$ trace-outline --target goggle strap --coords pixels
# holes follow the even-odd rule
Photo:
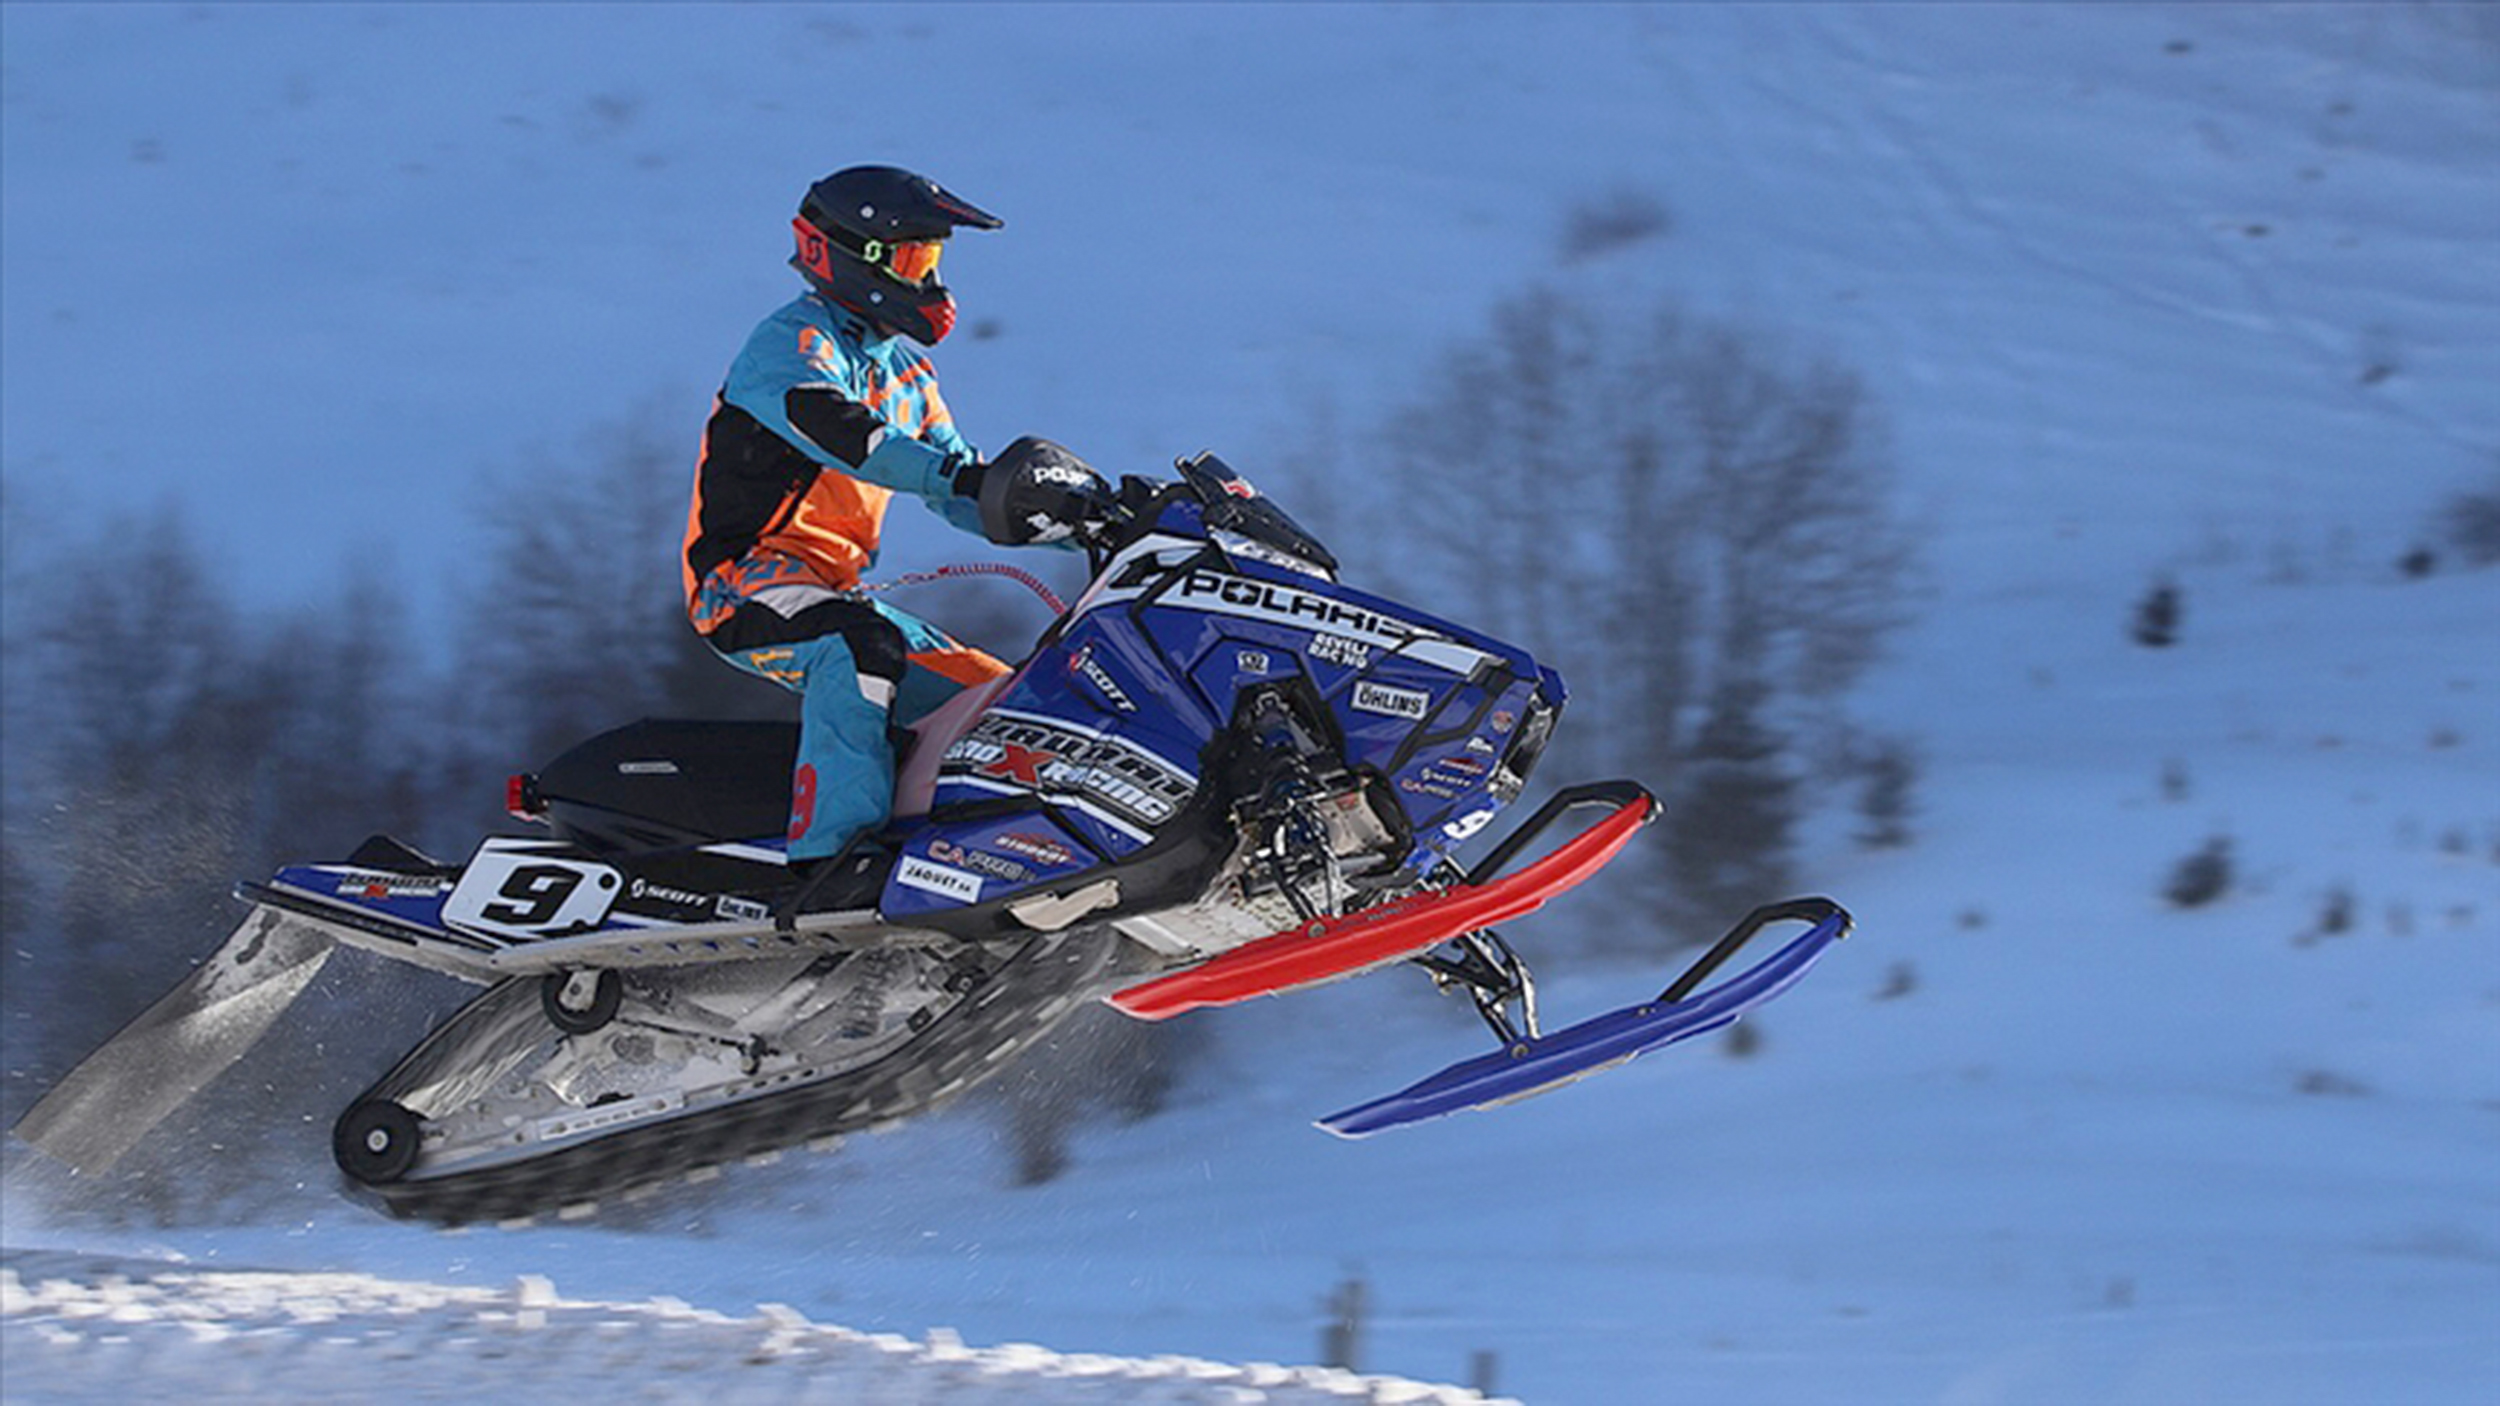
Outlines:
[[[889,258],[901,245],[920,243],[938,243],[934,240],[882,241],[873,237],[861,239],[855,245],[848,236],[848,232],[837,228],[826,232],[835,244],[848,250],[872,266],[887,267]]]
[[[882,242],[872,239],[862,240],[837,224],[828,221],[823,227],[808,224],[827,244],[868,262],[875,262],[884,249]],[[799,223],[807,224],[802,216]]]

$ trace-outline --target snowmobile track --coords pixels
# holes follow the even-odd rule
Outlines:
[[[970,999],[912,1040],[865,1066],[817,1083],[617,1133],[544,1158],[435,1179],[350,1187],[378,1199],[393,1216],[456,1225],[515,1221],[582,1208],[632,1191],[830,1136],[860,1131],[932,1108],[977,1085],[1047,1034],[1085,1002],[1107,991],[1116,944],[1109,935],[1076,934],[1029,943],[984,983],[995,999]]]

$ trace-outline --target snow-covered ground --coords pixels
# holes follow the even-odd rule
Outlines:
[[[1229,1364],[1169,1355],[1151,1359],[1060,1353],[1026,1343],[974,1349],[943,1328],[920,1340],[817,1324],[783,1304],[736,1317],[664,1297],[637,1304],[568,1299],[544,1276],[523,1275],[504,1291],[399,1283],[358,1274],[200,1270],[151,1262],[38,1252],[11,1255],[0,1269],[0,1313],[8,1317],[7,1397],[12,1400],[193,1401],[535,1399],[597,1383],[602,1400],[750,1402],[1009,1403],[1134,1402],[1334,1406],[1357,1402],[1459,1405],[1486,1400],[1479,1392],[1324,1368]]]
[[[1464,1014],[1387,978],[1212,1016],[1216,1053],[1171,1115],[1082,1139],[1069,1177],[1009,1191],[994,1129],[966,1115],[731,1174],[710,1208],[634,1234],[587,1223],[445,1235],[320,1199],[294,1224],[115,1236],[44,1223],[14,1192],[0,1210],[13,1249],[395,1281],[270,1286],[364,1314],[431,1294],[450,1316],[400,1338],[197,1318],[138,1287],[46,1290],[22,1267],[0,1328],[9,1398],[107,1398],[143,1358],[247,1383],[308,1343],[343,1375],[267,1381],[310,1396],[411,1342],[458,1374],[512,1360],[525,1313],[606,1391],[730,1395],[751,1382],[739,1367],[674,1384],[600,1324],[639,1323],[766,1357],[765,1340],[823,1342],[823,1371],[929,1369],[896,1393],[1030,1387],[1071,1361],[1312,1362],[1329,1293],[1360,1278],[1372,1300],[1365,1368],[1463,1382],[1488,1353],[1499,1392],[1545,1402],[2476,1402],[2500,1397],[2500,573],[2399,576],[2433,503],[2491,475],[2500,427],[2500,35],[2487,8],[2426,6],[194,8],[5,6],[5,457],[12,495],[79,504],[93,481],[178,487],[261,592],[305,592],[335,560],[267,541],[370,543],[382,508],[403,531],[456,531],[455,486],[654,395],[699,408],[729,347],[784,288],[777,234],[799,181],[859,157],[919,164],[1011,220],[948,269],[995,334],[943,349],[951,400],[982,443],[1042,429],[1121,469],[1206,445],[1294,441],[1321,396],[1356,424],[1527,278],[1604,279],[1780,329],[1860,366],[1887,412],[1931,554],[1932,597],[1861,706],[1924,751],[1915,845],[1865,853],[1827,826],[1800,867],[1860,914],[1860,934],[1758,1022],[1759,1052],[1664,1055],[1525,1105],[1344,1144],[1305,1122],[1475,1049]],[[1621,187],[1661,198],[1673,230],[1584,265],[1554,259],[1561,207]],[[1120,1366],[1084,1380],[1140,1399],[1316,1399],[1338,1379]],[[2174,911],[2157,894],[2173,863],[2221,835],[2240,881],[2219,904]],[[2151,652],[2124,639],[2126,609],[2156,572],[2185,589],[2183,643]],[[1549,1020],[1595,1012],[1664,974],[1582,972],[1550,984]],[[416,537],[395,548],[422,590],[453,551]],[[840,102],[860,71],[906,101]],[[1539,921],[1619,921],[1592,901]]]

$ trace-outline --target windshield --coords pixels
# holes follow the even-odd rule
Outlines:
[[[1182,477],[1204,506],[1204,520],[1210,532],[1229,551],[1256,558],[1268,551],[1289,559],[1274,564],[1331,575],[1339,566],[1331,552],[1284,511],[1211,452],[1177,464]]]

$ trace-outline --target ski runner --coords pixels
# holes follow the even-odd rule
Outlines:
[[[797,267],[810,290],[762,320],[731,365],[704,432],[681,565],[693,627],[729,662],[799,693],[800,735],[787,837],[790,862],[803,870],[884,824],[891,806],[896,758],[889,728],[908,725],[962,689],[1005,674],[1007,665],[923,620],[860,593],[861,574],[875,563],[884,516],[894,492],[915,494],[950,523],[1002,545],[1063,542],[1109,498],[1109,486],[1077,457],[1049,441],[1023,437],[985,463],[956,427],[922,347],[940,343],[956,323],[956,305],[936,266],[955,228],[1001,229],[1003,222],[924,177],[889,166],[857,166],[831,174],[808,189],[794,222]]]

